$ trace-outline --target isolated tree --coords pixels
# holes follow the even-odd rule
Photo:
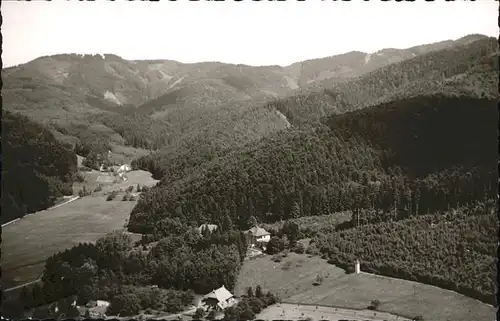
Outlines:
[[[260,298],[264,296],[262,289],[260,285],[257,285],[257,286],[255,290],[255,296],[258,298]]]
[[[224,310],[224,316],[223,320],[231,321],[233,320],[237,320],[241,319],[239,317],[237,306],[233,305],[234,306],[229,307]]]
[[[290,214],[290,218],[292,218],[292,219],[300,217],[300,207],[298,203],[296,202],[294,202],[292,206]]]
[[[421,193],[419,188],[416,188],[414,196],[415,200],[415,209],[416,207],[415,214],[419,215],[419,209]]]
[[[252,287],[248,287],[247,290],[247,297],[253,297],[254,295]]]
[[[286,221],[283,226],[282,229],[283,234],[287,235],[287,237],[289,240],[290,244],[294,244],[298,239],[300,233],[298,224],[292,221]]]
[[[271,254],[273,254],[278,253],[282,251],[286,248],[287,242],[286,235],[284,238],[280,238],[276,236],[272,236],[266,247],[266,253]]]
[[[202,319],[204,316],[205,312],[203,308],[198,308],[193,315],[193,319],[198,320]]]
[[[228,211],[225,211],[224,215],[223,216],[221,227],[222,231],[232,231],[234,228],[234,226],[231,218]]]
[[[248,221],[247,225],[251,228],[258,225],[258,223],[255,217],[253,215],[249,217]]]
[[[42,289],[42,288],[39,283],[35,283],[33,286],[31,291],[32,293],[33,304],[36,306],[37,305],[44,303],[44,295]]]
[[[23,287],[20,292],[18,300],[23,304],[23,308],[26,309],[28,309],[34,306],[34,302],[33,298],[32,293],[27,287]]]

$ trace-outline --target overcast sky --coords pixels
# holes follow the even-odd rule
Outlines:
[[[86,2],[56,0],[51,2],[40,1],[32,2],[2,1],[3,62],[5,67],[29,61],[41,56],[60,53],[114,53],[126,59],[170,59],[184,62],[217,61],[255,65],[287,65],[297,61],[334,55],[355,50],[371,53],[384,48],[405,48],[421,44],[457,38],[473,33],[498,37],[498,1],[490,0],[445,2],[444,0],[407,2],[383,2],[379,0],[342,2],[314,0],[281,2],[267,1],[256,2],[250,0],[218,2],[179,0],[175,2],[163,0],[157,3],[149,2],[104,1]]]

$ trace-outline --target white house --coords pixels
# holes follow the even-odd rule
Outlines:
[[[109,307],[110,303],[110,302],[102,300],[97,300],[96,305],[96,306],[101,307]]]
[[[128,172],[132,170],[131,166],[127,164],[124,164],[120,166],[117,170],[118,173],[124,173]]]
[[[204,310],[213,309],[217,311],[223,310],[235,304],[236,301],[233,295],[226,289],[224,285],[217,289],[212,291],[204,296],[201,300],[201,306],[206,308]]]
[[[218,226],[214,224],[202,224],[197,228],[200,234],[202,234],[203,230],[205,230],[207,229],[212,233],[218,229]]]
[[[257,226],[255,226],[250,229],[244,232],[247,236],[248,241],[251,247],[253,247],[258,244],[268,243],[270,240],[271,234],[267,231]]]

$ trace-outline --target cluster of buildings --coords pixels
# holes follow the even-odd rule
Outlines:
[[[127,180],[126,173],[132,170],[131,166],[127,164],[125,164],[118,166],[111,166],[107,168],[105,168],[104,164],[101,164],[100,167],[99,171],[101,172],[105,172],[106,171],[116,173],[119,178],[125,181]]]
[[[227,308],[233,305],[237,302],[233,294],[223,286],[214,290],[202,297],[200,304],[200,307],[206,310],[222,311]],[[250,248],[260,248],[264,250],[271,237],[271,233],[260,227],[255,226],[243,232],[245,235]],[[212,232],[217,230],[219,226],[212,224],[203,224],[198,227],[198,231],[201,233],[205,230]]]

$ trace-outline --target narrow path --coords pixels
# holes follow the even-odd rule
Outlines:
[[[3,290],[5,291],[3,292],[7,292],[24,287],[34,283],[40,282],[41,280],[41,275],[39,278],[33,281],[28,282],[11,288]]]
[[[72,197],[66,201],[62,203],[58,204],[47,209],[45,210],[51,210],[67,204],[72,202],[80,198],[80,196],[74,196]]]

